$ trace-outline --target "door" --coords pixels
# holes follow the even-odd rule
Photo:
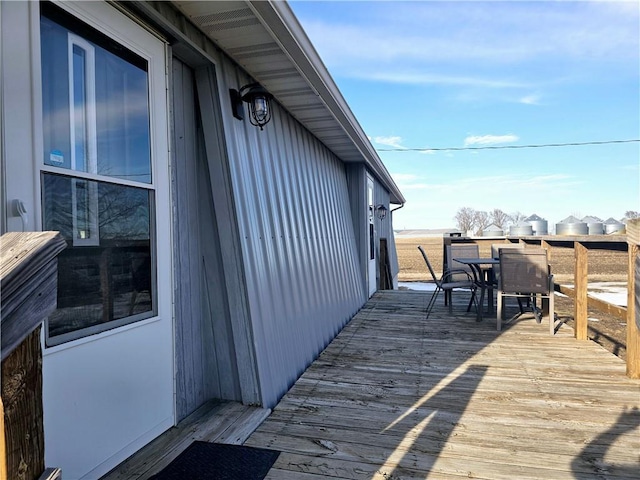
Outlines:
[[[43,382],[46,464],[63,468],[65,479],[97,478],[174,424],[173,342],[168,158],[165,43],[107,4],[100,2],[71,2],[67,4],[20,2],[2,11],[3,30],[7,19],[15,30],[27,31],[31,41],[20,47],[31,61],[7,75],[14,83],[16,96],[30,96],[29,111],[14,118],[30,132],[19,139],[30,147],[31,156],[11,150],[5,154],[7,202],[21,201],[26,213],[8,211],[7,227],[12,230],[59,230],[68,243],[58,260],[58,308],[45,324],[43,363]],[[10,116],[11,102],[3,102],[4,118]]]
[[[368,291],[370,297],[377,291],[376,263],[375,232],[375,225],[374,186],[373,179],[367,175],[367,194],[368,216]]]

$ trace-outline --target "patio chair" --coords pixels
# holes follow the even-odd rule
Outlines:
[[[491,245],[491,254],[492,258],[499,259],[499,251],[503,249],[521,249],[525,248],[525,245],[521,243],[496,243]]]
[[[495,259],[499,259],[499,254],[501,250],[508,249],[517,249],[521,250],[525,248],[524,244],[518,243],[500,243],[496,244],[491,244],[491,256]],[[493,266],[493,275],[494,285],[497,286],[499,281],[500,273],[500,268],[499,264]],[[519,304],[521,301],[519,299]]]
[[[445,270],[442,276],[438,279],[424,249],[420,246],[417,246],[421,253],[430,273],[436,288],[431,297],[428,303],[426,311],[426,317],[428,318],[439,294],[441,291],[445,291],[445,305],[447,305],[446,296],[448,292],[449,296],[449,312],[452,313],[452,308],[451,293],[453,289],[467,289],[471,291],[471,297],[466,311],[469,312],[475,299],[476,286],[472,276],[468,273],[461,269],[453,270]],[[453,278],[454,276],[463,277],[455,280]]]
[[[549,269],[547,253],[545,249],[539,248],[529,248],[525,249],[502,249],[499,254],[500,266],[500,275],[497,292],[497,331],[501,330],[505,300],[506,297],[524,298],[528,299],[537,323],[541,323],[544,312],[549,316],[549,326],[551,335],[555,334],[554,303],[554,281]],[[538,309],[536,303],[539,297],[542,301],[542,310]],[[525,313],[520,301],[520,314]],[[509,320],[516,318],[519,314]]]
[[[445,272],[451,272],[450,281],[465,281],[468,275],[477,282],[476,274],[471,266],[454,261],[453,258],[479,258],[479,248],[477,244],[454,244],[445,246]],[[447,301],[451,299],[451,291],[445,293],[445,306]]]
[[[479,246],[476,244],[453,244],[446,246],[446,251],[445,260],[446,270],[449,271],[457,270],[458,272],[454,278],[463,278],[459,272],[461,270],[470,274],[473,276],[472,268],[467,265],[462,264],[453,260],[455,258],[479,258]]]

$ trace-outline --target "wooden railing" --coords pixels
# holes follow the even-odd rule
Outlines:
[[[24,233],[8,233],[0,237],[1,351],[0,442],[0,480],[59,479],[60,469],[44,469],[44,430],[43,426],[41,324],[56,307],[57,297],[57,256],[66,246],[66,241],[56,232],[28,232]]]
[[[627,375],[633,378],[640,378],[640,305],[640,261],[638,252],[640,243],[640,220],[632,220],[627,224],[627,235],[599,235],[571,236],[557,235],[514,237],[444,237],[444,245],[459,243],[476,243],[482,245],[488,245],[503,242],[540,246],[544,248],[570,248],[574,250],[574,288],[559,284],[555,290],[574,298],[575,335],[577,339],[587,340],[588,326],[587,308],[591,307],[625,320],[627,324]],[[628,296],[627,307],[622,307],[588,296],[588,250],[603,250],[628,252]]]

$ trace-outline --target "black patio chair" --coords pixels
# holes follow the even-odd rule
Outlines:
[[[425,251],[421,246],[417,246],[421,253],[430,273],[436,288],[429,301],[426,310],[426,317],[428,318],[439,294],[443,290],[445,293],[445,305],[447,304],[446,299],[446,295],[449,294],[449,312],[452,313],[452,305],[451,292],[455,289],[467,289],[471,291],[471,297],[466,311],[469,312],[476,298],[476,285],[472,275],[462,269],[456,269],[452,270],[446,269],[441,277],[438,279]]]

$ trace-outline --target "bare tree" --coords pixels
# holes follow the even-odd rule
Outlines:
[[[473,229],[474,226],[476,213],[475,210],[469,207],[463,207],[458,210],[454,218],[458,229],[465,233]]]
[[[503,229],[506,227],[509,220],[509,215],[500,209],[494,209],[490,214],[491,221],[493,224],[501,229]]]
[[[490,225],[490,216],[487,212],[483,211],[476,211],[474,217],[474,226],[476,235],[480,236],[485,228]]]
[[[640,212],[636,211],[632,211],[630,210],[625,212],[625,218],[628,219],[635,219],[640,218]]]
[[[516,225],[525,219],[527,217],[522,213],[518,211],[511,213],[509,216],[509,220],[510,220],[512,224]]]

